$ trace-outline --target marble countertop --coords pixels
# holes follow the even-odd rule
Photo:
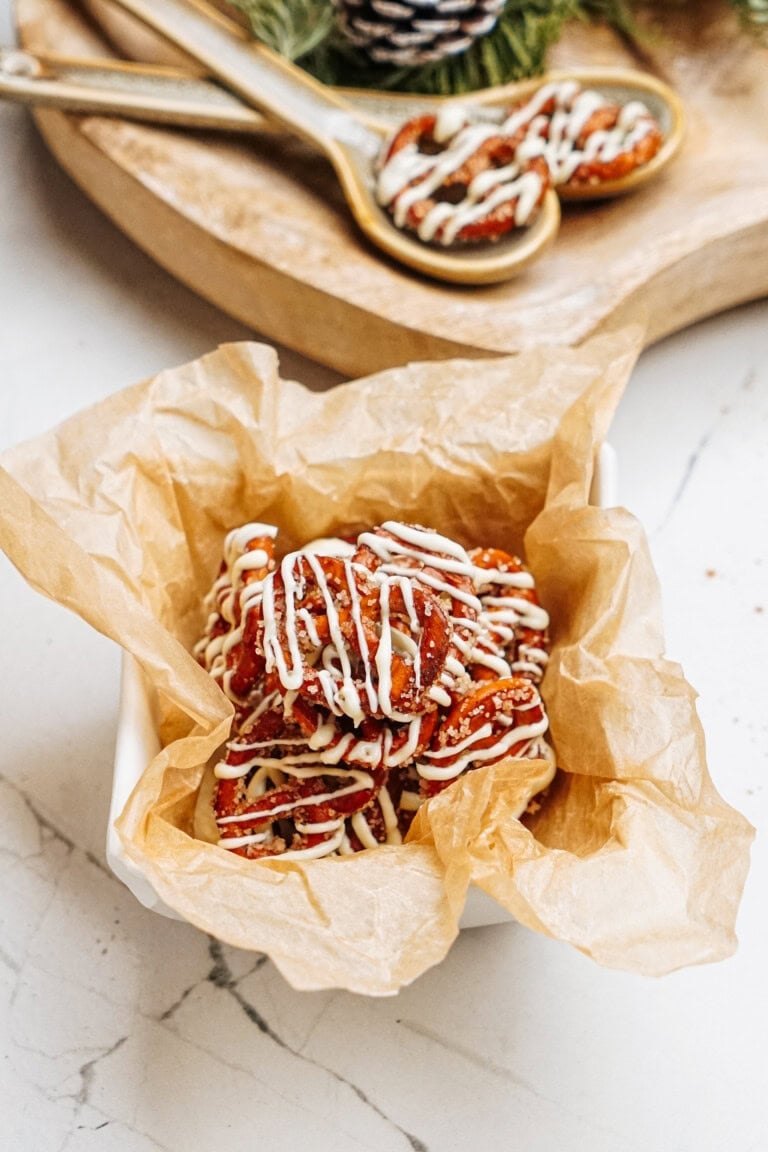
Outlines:
[[[128,1152],[287,1149],[452,1152],[486,1144],[528,1152],[757,1152],[768,1148],[768,1107],[764,1052],[768,1023],[765,841],[758,835],[738,926],[741,949],[730,960],[653,981],[601,969],[573,950],[511,924],[464,932],[445,961],[396,997],[376,1001],[340,992],[294,993],[266,960],[219,944],[190,927],[147,913],[108,871],[104,851],[118,691],[119,651],[79,620],[42,600],[1,556],[0,709],[3,733],[0,761],[0,1151],[7,1152]],[[766,829],[768,568],[768,304],[760,302],[700,325],[643,354],[610,436],[619,454],[621,499],[645,523],[664,590],[668,651],[698,689],[713,777],[722,794],[760,829]],[[56,169],[22,110],[0,106],[0,448],[17,443],[124,385],[250,333],[173,282],[114,229]],[[339,378],[286,352],[283,373],[324,388]],[[10,35],[10,14],[0,1],[0,39]]]

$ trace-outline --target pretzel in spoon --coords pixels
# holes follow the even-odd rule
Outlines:
[[[384,153],[377,182],[377,199],[391,214],[397,227],[415,232],[425,242],[448,246],[467,243],[495,241],[513,229],[532,225],[551,182],[546,163],[539,157],[523,160],[516,155],[515,141],[496,125],[485,122],[475,123],[461,110],[449,104],[440,114],[415,117],[400,128]]]
[[[595,187],[621,179],[649,162],[660,150],[664,138],[661,128],[649,108],[638,99],[616,104],[597,91],[583,88],[574,80],[544,85],[528,100],[511,109],[503,127],[516,140],[516,155],[523,160],[541,156],[546,160],[554,186],[561,190]]]

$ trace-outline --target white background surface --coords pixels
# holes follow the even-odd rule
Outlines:
[[[4,1152],[128,1152],[286,1149],[312,1152],[419,1149],[442,1152],[486,1146],[530,1152],[760,1152],[768,1148],[766,850],[759,836],[739,921],[740,951],[729,961],[651,981],[599,969],[576,952],[512,925],[464,933],[444,963],[395,998],[375,1002],[343,993],[295,994],[267,963],[143,911],[105,868],[103,851],[117,705],[119,652],[113,645],[31,591],[0,557],[0,1048],[0,1149]],[[713,776],[723,795],[762,829],[766,828],[768,567],[768,305],[759,303],[699,326],[644,354],[610,436],[619,453],[621,500],[641,517],[648,531],[664,591],[669,650],[699,690]],[[20,109],[0,107],[0,449],[42,431],[85,405],[162,368],[251,334],[177,285],[122,237],[57,170]],[[325,387],[338,378],[285,352],[282,373]],[[11,36],[7,0],[0,0],[0,40]]]

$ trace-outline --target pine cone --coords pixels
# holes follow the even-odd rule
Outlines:
[[[495,26],[506,0],[332,0],[338,11],[341,28],[351,42],[365,51],[372,61],[408,67],[426,64],[466,51],[476,39],[489,33]]]

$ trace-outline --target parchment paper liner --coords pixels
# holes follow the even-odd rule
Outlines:
[[[138,657],[154,688],[164,750],[147,768],[117,825],[127,851],[166,901],[194,924],[237,946],[267,951],[290,982],[301,989],[340,986],[368,994],[390,994],[441,959],[454,939],[468,884],[476,882],[531,928],[568,941],[604,964],[651,974],[726,956],[736,947],[733,926],[748,863],[749,824],[721,800],[709,779],[692,690],[677,666],[662,659],[659,592],[643,533],[628,512],[587,505],[593,462],[637,353],[640,332],[626,331],[593,340],[578,350],[552,349],[494,361],[444,362],[396,369],[319,395],[277,377],[276,355],[263,345],[233,345],[111,397],[46,435],[2,456],[0,544],[37,590],[71,608]],[[420,812],[408,845],[316,862],[250,862],[190,837],[195,791],[206,761],[228,735],[230,705],[188,652],[203,623],[202,598],[219,563],[224,532],[249,518],[277,523],[285,550],[317,536],[359,529],[392,516],[431,525],[463,541],[525,550],[553,620],[554,651],[544,687],[561,773],[550,798],[526,827],[511,815],[539,762],[507,762],[472,772]]]

